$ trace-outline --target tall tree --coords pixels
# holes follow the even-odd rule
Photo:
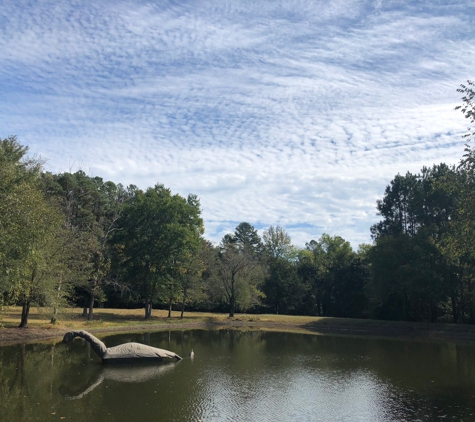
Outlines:
[[[461,84],[457,91],[463,94],[461,105],[455,107],[456,110],[460,110],[472,126],[475,122],[475,82],[468,79],[467,85]],[[475,148],[466,143],[465,154],[461,161],[461,166],[468,170],[469,169],[475,170]],[[462,136],[469,142],[475,139],[475,127],[468,126],[467,133]]]
[[[360,317],[364,316],[365,300],[364,292],[366,275],[363,263],[359,261],[358,255],[354,252],[349,243],[339,236],[332,237],[324,233],[318,241],[313,240],[306,245],[306,250],[299,253],[298,267],[299,275],[307,287],[306,301],[307,299],[306,309],[308,313],[325,316],[343,316]]]
[[[322,287],[322,311],[323,315],[338,315],[342,306],[340,302],[339,297],[346,287],[343,283],[345,280],[340,276],[351,264],[355,257],[355,254],[351,247],[350,243],[339,236],[332,237],[324,233],[317,243],[307,245],[314,255],[317,266]]]
[[[203,303],[206,298],[206,290],[203,278],[203,273],[205,272],[210,248],[209,242],[201,239],[198,250],[183,257],[181,272],[181,314],[180,318],[183,319],[185,308],[186,305],[190,304],[199,305]]]
[[[241,222],[236,228],[232,237],[231,238],[231,242],[235,244],[240,250],[245,250],[250,253],[257,257],[262,251],[263,246],[262,241],[256,229],[250,224],[246,222]]]
[[[475,323],[475,189],[475,147],[469,143],[475,139],[475,90],[475,82],[468,80],[466,85],[462,84],[458,90],[462,95],[462,104],[455,108],[460,110],[469,123],[469,127],[463,137],[467,142],[465,146],[465,152],[459,164],[459,170],[464,177],[461,182],[448,181],[445,185],[451,192],[455,192],[458,199],[457,215],[449,223],[449,231],[441,243],[443,252],[453,269],[452,273],[451,294],[452,313],[454,322],[468,322]]]
[[[220,281],[223,293],[229,309],[229,317],[233,317],[236,311],[237,306],[246,309],[259,303],[262,296],[260,286],[264,278],[264,267],[261,260],[262,244],[259,236],[253,226],[248,223],[242,223],[236,227],[234,234],[224,236],[219,249],[215,264],[215,270]]]
[[[128,202],[120,221],[120,229],[114,241],[119,244],[123,258],[123,263],[127,268],[127,273],[130,284],[138,291],[145,305],[145,318],[150,319],[152,312],[153,302],[159,297],[168,301],[170,310],[174,300],[180,297],[182,287],[177,278],[187,257],[198,249],[201,236],[203,232],[203,224],[199,201],[195,195],[189,195],[187,199],[177,195],[172,195],[170,190],[158,184],[144,192],[137,190],[133,198]]]
[[[22,311],[20,327],[27,327],[30,307],[32,303],[49,304],[56,285],[56,278],[63,262],[62,225],[62,217],[57,207],[49,201],[42,189],[40,176],[41,162],[27,159],[26,154],[28,149],[20,145],[14,136],[0,142],[0,251],[2,273],[0,277],[3,296],[21,305]]]
[[[462,263],[457,257],[463,260],[463,254],[455,253],[457,242],[464,237],[459,236],[461,216],[460,209],[466,177],[466,172],[439,163],[431,168],[424,167],[420,173],[415,175],[409,173],[404,177],[397,175],[387,188],[383,200],[378,201],[378,209],[383,219],[371,228],[376,243],[369,256],[372,263],[373,275],[370,291],[372,296],[371,300],[376,316],[393,319],[426,320],[434,321],[444,314],[447,298],[451,297],[454,321],[457,317],[464,290],[464,283],[460,278]],[[406,210],[405,217],[401,219],[401,213],[392,210]],[[400,194],[401,186],[408,189],[402,189],[405,194]],[[411,224],[403,224],[409,220]]]
[[[296,261],[297,251],[291,242],[291,239],[284,229],[278,226],[271,226],[263,232],[264,247],[265,255],[267,259],[268,271],[263,288],[265,295],[265,303],[271,307],[275,313],[298,313],[305,291],[303,285],[298,277]]]
[[[291,260],[296,258],[296,250],[292,244],[291,239],[287,232],[279,226],[274,226],[270,225],[269,229],[263,231],[264,248],[266,255],[269,257],[276,259],[282,258],[287,260]]]
[[[88,310],[87,314],[88,320],[92,320],[95,300],[103,297],[104,287],[109,284],[117,285],[118,281],[111,269],[114,251],[111,247],[110,241],[115,231],[126,199],[133,193],[133,187],[126,190],[121,184],[117,185],[110,181],[105,182],[99,177],[90,177],[82,171],[74,173],[64,173],[55,177],[56,187],[51,187],[52,193],[61,199],[63,212],[66,218],[71,236],[76,244],[78,251],[74,265],[77,291],[86,293],[84,305]]]
[[[27,327],[30,308],[32,304],[58,306],[58,296],[57,292],[58,282],[66,271],[64,267],[65,261],[64,253],[65,249],[62,216],[57,208],[48,203],[41,194],[30,193],[29,198],[30,212],[27,219],[34,223],[34,227],[24,239],[30,244],[29,252],[22,261],[20,270],[17,276],[12,292],[16,302],[22,306],[20,327]]]
[[[28,253],[29,245],[26,240],[28,232],[32,225],[25,225],[22,219],[28,219],[25,214],[28,210],[27,203],[29,194],[38,192],[31,188],[35,183],[41,169],[41,163],[35,160],[29,160],[26,156],[28,149],[20,144],[14,135],[0,141],[0,287],[2,291],[2,298],[7,291],[13,275],[17,271],[24,256]]]
[[[419,182],[417,176],[408,172],[405,176],[397,175],[386,188],[384,198],[377,201],[377,208],[380,215],[384,217],[380,222],[374,225],[371,229],[374,238],[380,235],[396,235],[402,233],[407,233],[414,236],[420,225],[418,218],[418,212],[417,205]]]
[[[434,322],[441,315],[440,307],[447,296],[447,292],[442,269],[444,262],[442,257],[435,244],[430,237],[422,234],[412,237],[407,234],[402,234],[395,236],[386,236],[379,238],[370,252],[370,258],[372,266],[373,277],[368,289],[373,313],[375,317],[385,319],[419,321],[425,320]]]

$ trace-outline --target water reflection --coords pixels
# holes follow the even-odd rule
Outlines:
[[[120,365],[104,365],[84,341],[67,345],[26,345],[0,348],[0,421],[52,420],[52,415],[76,421],[106,420],[123,421],[137,420],[216,421],[301,421],[414,420],[429,421],[441,419],[474,420],[473,403],[475,396],[475,349],[473,345],[400,341],[370,338],[352,338],[231,330],[212,331],[197,330],[191,331],[135,334],[107,337],[106,344],[113,345],[131,341],[146,342],[155,347],[171,349],[185,357],[194,350],[195,356],[176,363]]]
[[[59,391],[69,400],[75,400],[80,399],[94,390],[102,384],[105,380],[126,383],[141,383],[157,379],[163,374],[174,369],[177,363],[154,363],[143,364],[139,363],[129,364],[120,364],[115,364],[97,365],[98,369],[97,378],[86,388],[81,393],[73,395],[68,394],[67,392],[77,390],[78,386],[78,380],[71,380],[70,384],[63,384],[59,387]]]

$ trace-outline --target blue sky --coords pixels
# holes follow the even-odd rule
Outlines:
[[[218,241],[244,220],[263,230],[273,224],[283,226],[300,247],[325,232],[348,239],[354,247],[370,240],[370,226],[378,220],[375,203],[396,173],[418,172],[423,165],[443,162],[456,164],[463,152],[462,136],[467,126],[461,113],[453,110],[460,103],[459,84],[475,77],[475,2],[470,0],[372,1],[359,0],[185,1],[0,1],[0,138],[13,134],[33,152],[47,159],[47,169],[56,172],[83,170],[90,175],[143,188],[159,183],[182,195],[195,192],[201,199],[207,239]]]

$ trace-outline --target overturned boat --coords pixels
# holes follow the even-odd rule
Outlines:
[[[103,342],[88,332],[83,330],[79,330],[77,331],[71,331],[66,333],[63,338],[63,343],[68,343],[74,340],[74,338],[79,337],[90,343],[91,347],[102,360],[104,362],[121,362],[138,360],[145,361],[161,361],[165,359],[176,359],[177,361],[182,359],[180,356],[170,351],[153,347],[139,343],[131,342],[109,348],[107,348]]]

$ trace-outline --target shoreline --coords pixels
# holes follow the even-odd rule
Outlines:
[[[237,316],[233,319],[225,318],[221,315],[216,318],[207,321],[199,320],[193,321],[193,317],[182,320],[176,318],[148,323],[137,321],[131,325],[118,323],[112,326],[94,325],[95,321],[88,324],[83,321],[61,326],[50,325],[34,326],[30,328],[19,328],[12,326],[0,327],[0,347],[28,343],[49,343],[60,341],[67,331],[83,329],[101,337],[120,333],[135,332],[175,331],[197,329],[243,329],[269,331],[280,331],[300,333],[304,334],[349,336],[429,341],[449,341],[469,343],[475,343],[475,326],[467,325],[418,323],[394,321],[362,320],[316,317],[306,317],[304,322],[290,316],[277,316],[274,321],[271,316],[266,320],[260,320],[260,315]]]

